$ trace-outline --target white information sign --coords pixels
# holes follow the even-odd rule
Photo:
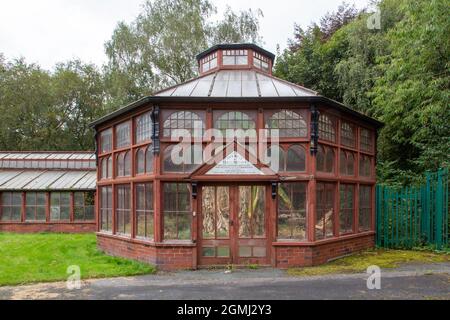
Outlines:
[[[208,172],[205,174],[210,175],[265,175],[261,171],[243,157],[235,151],[229,155]]]

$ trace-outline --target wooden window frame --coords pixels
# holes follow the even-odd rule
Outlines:
[[[108,128],[100,132],[99,137],[100,143],[100,149],[99,147],[100,152],[98,153],[103,154],[108,153],[112,151],[113,149],[113,130],[112,128]],[[104,137],[104,135],[108,135],[110,140],[108,144],[110,148],[106,149],[104,147],[105,144],[103,139]]]
[[[189,183],[179,182],[173,182],[167,181],[162,184],[162,209],[163,213],[162,226],[161,231],[162,229],[162,237],[164,242],[192,242],[193,229],[192,228],[192,202],[190,201],[191,197],[191,189]],[[166,200],[164,196],[166,194],[165,185],[172,184],[176,185],[176,193],[175,191],[176,197],[175,204],[176,210],[170,211],[166,210]],[[190,223],[189,224],[190,230],[190,235],[189,239],[180,239],[179,234],[179,228],[178,219],[179,215],[188,215]],[[167,238],[166,235],[165,222],[168,212],[175,215],[176,221],[176,239]],[[185,185],[189,194],[189,203],[190,207],[185,210],[180,210],[179,205],[179,199],[180,199],[179,195],[180,185]]]
[[[153,127],[152,129],[151,111],[148,111],[136,117],[134,122],[135,128],[135,133],[134,144],[140,144],[151,141],[152,133]],[[147,121],[142,120],[145,118],[148,118]]]
[[[318,126],[319,136],[319,140],[327,141],[332,143],[336,143],[337,139],[337,135],[336,124],[337,123],[336,118],[330,115],[321,113],[319,117]]]
[[[223,50],[222,53],[222,65],[225,66],[248,66],[250,58],[249,57],[249,50],[245,49],[239,49],[235,50]],[[233,57],[234,59],[234,63],[225,63],[225,57]],[[246,57],[247,59],[246,63],[238,63],[240,57]]]
[[[374,142],[373,133],[371,130],[361,127],[360,130],[360,140],[359,147],[361,152],[364,152],[372,154],[374,149]],[[367,133],[367,137],[365,134],[363,133]]]
[[[50,198],[49,196],[50,202],[50,221],[55,222],[70,222],[71,218],[72,203],[71,198],[71,192],[63,191],[57,191],[55,192],[50,192]],[[62,194],[66,194],[68,197],[69,201],[67,205],[61,205],[61,199]],[[65,208],[68,209],[68,215],[67,219],[61,219],[61,208]],[[53,219],[53,207],[58,207],[59,209],[59,217],[55,219],[54,217]],[[59,200],[58,198],[59,203],[58,205],[54,205],[53,200],[53,196],[55,196],[58,195]]]
[[[116,177],[130,177],[132,174],[132,167],[131,151],[122,151],[124,152],[117,153],[116,156],[116,169],[115,171]],[[127,158],[128,160],[129,165],[127,165]],[[122,170],[121,166],[123,166]]]
[[[359,233],[366,232],[373,230],[373,223],[372,219],[373,211],[373,192],[372,194],[373,187],[372,185],[368,185],[362,184],[359,186],[358,203],[359,203],[358,210],[358,231]],[[361,212],[362,210],[366,210],[368,215],[369,226],[367,229],[360,227],[362,226],[361,221]],[[362,191],[365,187],[368,191],[368,195],[369,197],[368,202],[368,206],[362,206],[363,202],[361,197],[362,193]]]
[[[356,189],[357,189],[355,184],[344,183],[340,183],[339,186],[339,236],[353,234],[355,230],[355,212],[356,206],[355,197]],[[341,219],[343,214],[349,214],[350,216],[351,226],[350,230],[343,230],[342,220]],[[352,199],[352,207],[347,206],[343,207],[343,203],[348,204],[348,200],[349,191],[351,191]],[[342,191],[345,195],[343,200],[342,198]]]
[[[195,137],[195,129],[194,122],[197,121],[201,122],[202,128],[201,136],[196,138],[202,138],[204,134],[206,125],[205,122],[206,113],[205,110],[186,110],[179,109],[175,110],[166,110],[167,114],[164,115],[162,123],[162,139],[171,139],[172,134],[174,130],[186,130],[191,133],[191,138]],[[174,121],[178,125],[171,126]],[[186,117],[186,113],[192,116],[190,117]],[[179,126],[178,123],[183,123],[183,126]],[[186,123],[190,123],[190,125],[186,127]],[[184,115],[183,118],[179,116]]]
[[[340,141],[342,146],[354,149],[358,148],[357,147],[357,137],[356,139],[357,131],[356,126],[349,122],[341,120],[340,129]]]
[[[95,192],[91,191],[76,191],[73,193],[74,201],[74,205],[73,209],[74,215],[73,214],[74,220],[74,221],[78,222],[95,221]],[[92,205],[86,204],[86,194],[88,193],[92,195],[92,199],[94,200]],[[82,194],[83,196],[83,205],[81,205],[77,204],[77,200],[76,198],[77,194]],[[88,207],[92,207],[92,211],[93,215],[92,219],[88,219],[86,218],[87,214],[87,209]],[[77,209],[79,209],[82,208],[83,210],[83,219],[77,219]]]
[[[102,232],[111,233],[112,235],[114,229],[113,224],[113,215],[114,215],[113,211],[114,200],[113,202],[114,193],[113,188],[110,184],[106,186],[99,186],[99,209],[100,207],[99,214],[99,230]],[[103,229],[103,218],[106,212],[106,218],[107,224],[110,228],[108,229]],[[107,206],[103,208],[104,201],[104,197],[103,190],[107,190],[106,194],[107,198],[106,201]]]
[[[323,144],[319,144],[318,149],[318,151],[316,157],[316,169],[320,174],[335,175],[336,173],[336,154],[338,149],[328,145]],[[323,171],[319,166],[319,157],[322,153],[323,155]],[[334,159],[331,165],[332,170],[328,171],[326,170],[328,163],[330,159]],[[332,152],[332,156],[333,157],[329,158],[328,154]]]
[[[304,181],[293,181],[291,182],[282,182],[278,187],[277,221],[276,226],[277,226],[276,237],[277,241],[282,242],[288,241],[289,242],[308,242],[309,225],[308,204],[308,182]],[[304,186],[305,201],[304,205],[306,206],[304,208],[300,209],[292,209],[289,215],[292,219],[293,212],[296,211],[301,212],[302,209],[304,209],[305,213],[305,235],[303,239],[296,237],[292,236],[288,238],[284,237],[280,237],[279,232],[279,227],[280,205],[281,202],[280,197],[280,190],[283,185],[300,185],[300,184]],[[292,202],[294,191],[293,187],[289,189],[291,201]],[[290,226],[290,230],[291,236],[293,233],[293,226]]]
[[[48,201],[47,192],[33,191],[28,192],[28,190],[25,194],[25,222],[46,222],[47,220],[47,213]],[[45,215],[44,219],[39,220],[38,218],[37,220],[37,209],[41,207],[45,208],[44,209]],[[37,204],[38,194],[43,194],[45,198],[45,203],[39,205]],[[34,219],[28,219],[28,208],[34,208]],[[35,200],[33,204],[29,204],[28,201],[27,196],[31,194],[35,194]]]
[[[316,241],[321,240],[330,239],[336,237],[336,213],[337,187],[337,183],[331,182],[318,181],[316,184],[316,209],[314,225],[314,236]],[[330,235],[327,234],[326,213],[329,204],[331,204],[333,211],[331,215],[331,225],[332,234]],[[322,196],[326,199],[321,199],[319,196],[319,189],[320,185],[324,185],[324,192],[329,192],[333,197],[332,201],[329,203],[327,203],[327,195]],[[318,237],[318,233],[320,229],[317,229],[317,225],[321,222],[321,219],[323,224],[322,237]],[[323,217],[319,220],[319,211],[324,211]]]
[[[200,60],[200,64],[201,72],[204,73],[208,72],[217,68],[218,66],[218,52],[215,52]],[[208,67],[205,69],[206,64]],[[215,60],[215,63],[212,62]]]
[[[115,133],[115,142],[115,146],[114,146],[116,150],[118,149],[129,148],[132,144],[132,121],[128,120],[118,124],[114,127]],[[124,132],[124,136],[125,140],[121,141],[121,134],[122,130]],[[127,128],[127,130],[124,129]]]
[[[115,193],[116,200],[116,204],[114,212],[115,216],[115,233],[121,236],[127,237],[131,238],[133,226],[132,225],[132,204],[131,206],[132,198],[132,193],[133,191],[130,184],[122,184],[115,187],[116,195]],[[128,212],[128,225],[125,219]],[[126,226],[129,225],[129,233],[127,233]],[[127,202],[126,195],[127,191],[129,198]],[[120,194],[121,190],[123,190],[123,195]],[[125,207],[128,202],[128,208]],[[123,226],[121,225],[121,221],[123,221]],[[120,219],[122,215],[122,220]]]
[[[155,223],[154,198],[155,200],[154,194],[154,190],[153,181],[148,182],[138,183],[134,184],[135,200],[135,212],[133,213],[135,216],[135,238],[140,239],[147,241],[153,242],[155,238]],[[144,190],[144,209],[139,208],[138,201],[138,188],[143,186]],[[144,216],[145,232],[144,236],[138,234],[139,228],[139,213],[142,213]],[[151,230],[147,230],[147,216],[152,216],[152,226]],[[147,202],[148,204],[147,198],[150,193],[151,195],[151,200],[149,203],[151,204],[151,208],[147,208]],[[148,235],[151,234],[151,237]]]
[[[0,222],[21,222],[23,211],[22,213],[23,203],[23,197],[22,192],[4,191],[6,192],[0,192]],[[15,207],[19,207],[19,216],[17,220],[12,219],[13,213],[13,208],[17,208]],[[20,205],[14,205],[13,198],[14,194],[16,194],[20,195]],[[4,208],[6,207],[10,208],[10,210],[9,219],[4,220]],[[4,198],[3,198],[5,194],[9,194],[9,203],[7,204],[4,203]]]
[[[270,131],[278,129],[279,131],[279,139],[303,139],[308,138],[309,131],[308,128],[308,122],[305,118],[304,112],[301,112],[301,110],[289,109],[283,109],[279,110],[274,110],[273,114],[266,111],[264,115],[265,121],[265,128]],[[298,122],[300,124],[294,128],[288,128],[287,126],[280,128],[279,124],[284,121],[286,123],[290,121],[294,127],[294,123]],[[300,134],[296,135],[284,135],[280,133],[284,130],[298,130]],[[298,119],[293,118],[288,118],[287,114],[288,112],[292,113],[298,116]],[[274,118],[275,115],[281,115],[281,114],[285,116],[283,118],[275,119]],[[277,127],[273,127],[272,122],[277,121]],[[304,134],[301,133],[304,129]]]

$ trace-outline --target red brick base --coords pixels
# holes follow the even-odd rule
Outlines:
[[[276,246],[275,250],[276,254],[275,261],[275,266],[279,268],[299,267],[320,265],[328,262],[333,259],[341,257],[360,251],[374,247],[375,243],[375,237],[374,233],[367,233],[369,234],[358,235],[354,235],[337,239],[326,240],[318,242],[312,245],[307,245],[297,246],[286,244]]]
[[[98,233],[97,236],[97,244],[99,249],[111,255],[121,257],[127,258],[155,265],[162,270],[193,269],[197,269],[197,252],[195,243],[191,245],[181,244],[162,244],[148,243],[138,240]],[[365,234],[349,236],[338,239],[327,240],[311,244],[275,244],[273,251],[275,255],[272,260],[273,266],[279,268],[300,267],[318,265],[325,263],[333,259],[366,249],[374,247],[374,233],[367,233]]]
[[[123,237],[113,236],[101,233],[97,233],[97,244],[99,249],[111,255],[121,257],[127,258],[155,265],[162,270],[191,269],[196,269],[196,245],[174,244],[152,244],[137,240],[128,239]]]
[[[82,223],[0,223],[0,232],[25,233],[38,233],[43,232],[66,233],[88,233],[96,231],[96,222],[88,223],[84,222]]]

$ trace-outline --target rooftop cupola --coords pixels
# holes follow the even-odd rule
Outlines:
[[[203,75],[220,70],[248,70],[253,69],[272,75],[272,68],[275,57],[274,54],[254,44],[243,43],[245,44],[219,44],[212,47],[197,55],[197,59],[199,67],[199,71],[200,75]]]

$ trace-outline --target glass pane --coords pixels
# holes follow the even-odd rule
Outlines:
[[[283,183],[279,185],[278,192],[279,196],[278,203],[278,239],[287,239],[306,240],[306,183]]]
[[[70,208],[68,207],[61,207],[60,218],[62,220],[69,220],[70,218]]]
[[[340,222],[340,234],[351,233],[353,230],[353,222],[354,202],[353,198],[354,190],[354,185],[349,185],[341,184],[340,187],[340,210],[339,214]]]
[[[145,171],[145,154],[143,149],[141,149],[137,152],[136,163],[136,173],[139,174],[143,174]]]
[[[47,194],[39,192],[41,193],[36,193],[36,204],[39,205],[45,205],[46,203],[46,195]]]
[[[112,143],[112,131],[113,130],[109,129],[102,132],[101,133],[100,138],[101,152],[103,153],[111,151]]]
[[[334,214],[334,184],[324,183],[317,183],[317,200],[316,223],[315,229],[316,231],[316,238],[317,240],[333,236]]]
[[[202,250],[202,256],[205,257],[215,257],[215,248],[213,247],[203,247]]]
[[[225,248],[225,246],[223,247],[217,247],[217,257],[230,257],[230,249],[227,245]]]
[[[21,206],[22,204],[22,194],[17,192],[13,192],[15,193],[12,193],[12,205],[17,206]]]
[[[153,152],[151,147],[150,145],[147,149],[146,154],[146,166],[145,171],[150,174],[153,172]]]
[[[151,114],[152,113],[148,112],[136,118],[136,143],[140,143],[151,139],[152,123],[151,118]]]
[[[235,63],[235,57],[233,56],[223,56],[223,64],[226,65],[234,65]]]
[[[251,257],[252,255],[252,248],[248,246],[240,246],[239,249],[239,257]]]
[[[70,206],[70,193],[65,192],[60,194],[61,196],[60,200],[61,202],[60,201],[61,206]]]
[[[287,162],[287,171],[292,172],[300,172],[305,171],[306,167],[306,156],[305,151],[301,146],[295,145],[290,147],[288,151]]]
[[[264,236],[265,234],[265,186],[254,186],[252,192],[253,219],[253,236]]]
[[[26,201],[27,205],[35,205],[36,203],[36,193],[31,192],[27,192],[26,195]]]
[[[130,145],[131,141],[130,136],[130,122],[126,122],[116,126],[116,148],[122,148],[127,146]]]
[[[84,207],[75,207],[74,210],[74,219],[77,220],[84,220]]]
[[[217,206],[216,219],[217,237],[224,238],[229,238],[229,228],[230,206],[229,191],[229,187],[217,187]]]
[[[215,217],[215,203],[216,205],[215,196],[215,187],[204,187],[202,191],[202,204],[203,226],[203,239],[210,239],[215,238],[215,224],[216,226]]]
[[[60,218],[60,207],[58,206],[51,206],[51,213],[50,211],[51,215],[51,220],[59,220]]]
[[[1,212],[2,216],[1,214],[2,219],[0,220],[5,221],[10,221],[11,213],[12,208],[10,207],[3,207],[1,208]]]
[[[14,221],[20,221],[21,219],[21,207],[17,206],[11,208],[11,220]]]
[[[247,65],[248,63],[248,56],[237,56],[237,65]]]
[[[164,211],[164,239],[168,240],[173,239],[177,239],[177,230],[176,217],[176,213],[166,211],[165,213]]]
[[[84,193],[82,192],[75,192],[74,195],[74,200],[75,206],[84,206]]]
[[[191,214],[189,213],[183,213],[178,216],[178,239],[183,240],[190,240],[191,238]]]
[[[31,207],[27,206],[26,209],[26,219],[27,221],[31,221],[35,220],[35,207]]]
[[[85,209],[85,220],[90,221],[95,219],[95,207],[93,206],[86,206]]]
[[[239,237],[251,237],[251,225],[252,209],[251,202],[252,196],[251,198],[252,186],[240,186],[239,189]]]
[[[256,257],[266,257],[266,248],[264,247],[254,247],[253,250],[253,256]]]
[[[56,193],[54,192],[52,193],[51,194],[51,206],[59,206],[60,204],[60,193]]]
[[[36,212],[37,220],[40,221],[45,221],[46,219],[46,212],[45,207],[38,207],[36,208]]]

